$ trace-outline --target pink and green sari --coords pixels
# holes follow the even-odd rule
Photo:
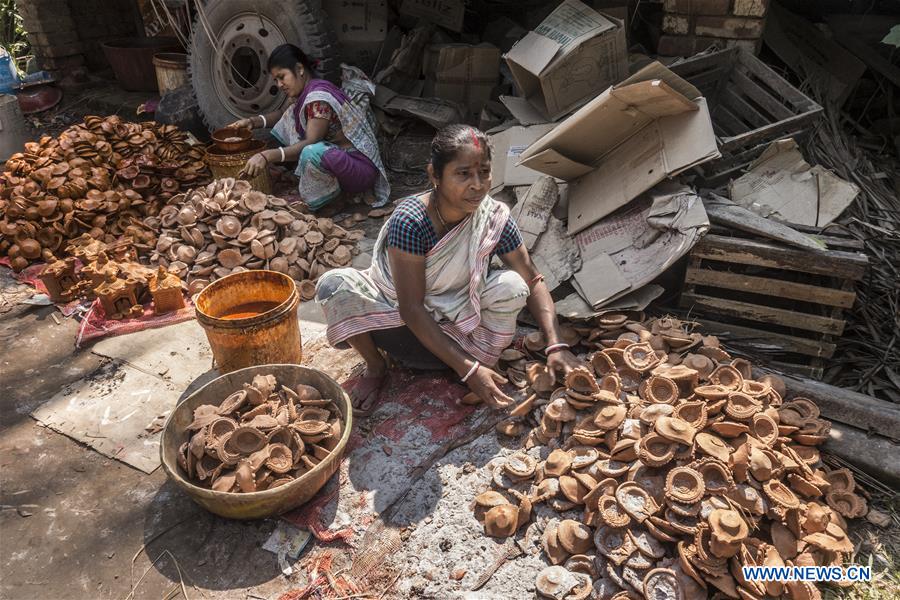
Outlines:
[[[344,192],[354,194],[372,190],[375,198],[374,206],[381,206],[387,203],[390,191],[385,169],[380,156],[374,120],[369,110],[354,103],[341,88],[325,80],[312,79],[306,85],[302,93],[272,129],[272,134],[282,145],[289,146],[305,140],[307,123],[306,105],[317,102],[326,103],[338,118],[343,135],[353,144],[353,149],[344,149],[326,139],[303,148],[295,173],[300,179],[299,192],[302,199],[313,210],[320,208]]]

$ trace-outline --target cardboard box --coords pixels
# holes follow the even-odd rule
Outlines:
[[[472,113],[478,113],[490,99],[492,90],[497,84],[499,76],[500,50],[489,44],[480,44],[476,46],[465,44],[443,44],[430,46],[426,51],[426,82],[424,96],[434,96],[462,104]],[[433,57],[430,61],[429,54]]]
[[[628,74],[625,29],[622,21],[599,13],[577,0],[564,0],[535,30],[528,33],[504,56],[520,94],[527,99],[549,120],[556,120],[602,90],[624,78]]]
[[[706,101],[697,89],[655,61],[619,85],[611,87],[558,125],[521,154],[519,164],[571,182],[569,190],[568,231],[573,234],[583,230],[666,178],[720,156]]]
[[[399,10],[400,14],[419,18],[456,32],[462,32],[465,10],[465,0],[403,0]]]
[[[518,125],[510,127],[500,132],[490,136],[493,149],[492,169],[493,173],[492,182],[492,191],[506,186],[532,185],[543,175],[537,171],[517,164],[520,156],[534,142],[553,129],[554,124],[539,124],[526,127]]]
[[[330,22],[334,24],[335,34],[341,49],[341,56],[344,61],[359,67],[370,74],[374,68],[388,31],[388,8],[386,0],[323,0],[323,8],[329,16]]]

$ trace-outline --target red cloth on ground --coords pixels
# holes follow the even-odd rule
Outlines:
[[[182,322],[194,318],[194,306],[190,299],[186,299],[184,309],[160,315],[155,315],[150,302],[145,303],[143,316],[133,319],[117,320],[107,319],[99,300],[77,300],[64,304],[58,304],[57,307],[65,317],[81,314],[85,314],[75,344],[78,348],[83,342],[108,336],[120,335]],[[38,293],[47,294],[47,290],[39,276],[45,267],[45,263],[34,263],[21,272],[12,274],[17,281],[33,286]],[[0,258],[0,264],[9,267],[10,263],[8,257]]]

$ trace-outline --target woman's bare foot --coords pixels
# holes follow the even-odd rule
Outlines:
[[[381,364],[367,365],[365,372],[359,377],[355,379],[355,383],[348,393],[353,407],[355,416],[364,417],[371,415],[380,397],[380,393],[385,381],[387,373],[387,365],[382,360]]]

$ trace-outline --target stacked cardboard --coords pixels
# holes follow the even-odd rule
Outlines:
[[[569,233],[577,233],[615,210],[664,179],[719,156],[715,136],[706,102],[698,90],[659,63],[652,63],[621,83],[610,87],[521,153],[519,164],[572,183],[569,193]]]

